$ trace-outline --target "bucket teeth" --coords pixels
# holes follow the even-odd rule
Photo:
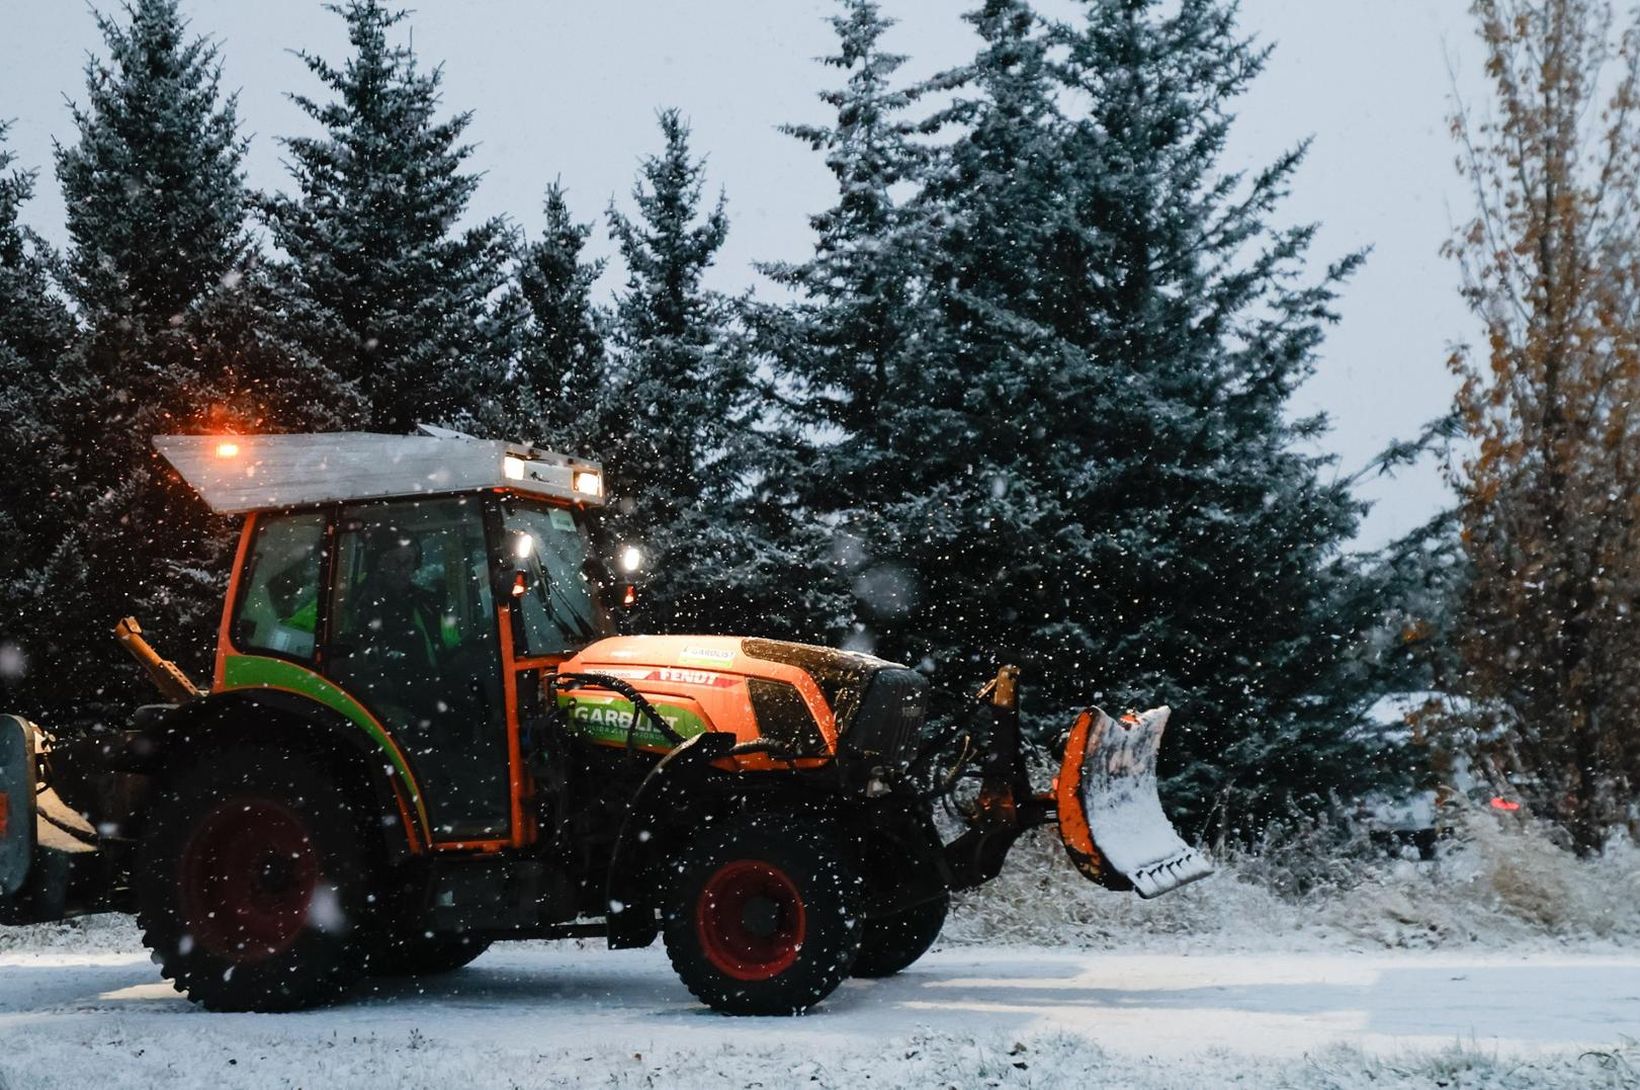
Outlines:
[[[1212,865],[1195,849],[1187,847],[1183,853],[1148,867],[1141,868],[1127,876],[1138,894],[1145,898],[1154,897],[1214,873]]]

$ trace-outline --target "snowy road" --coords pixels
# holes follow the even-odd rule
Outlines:
[[[398,984],[340,1007],[288,1016],[214,1015],[195,1010],[172,991],[140,952],[83,953],[58,949],[0,952],[0,1087],[170,1086],[599,1085],[1081,1085],[1098,1069],[1108,1085],[1199,1085],[1204,1071],[1242,1072],[1258,1086],[1349,1067],[1349,1060],[1398,1062],[1462,1047],[1481,1058],[1597,1056],[1563,1085],[1640,1085],[1632,1037],[1640,1037],[1640,953],[1457,956],[1441,953],[1196,956],[1057,951],[1038,948],[956,947],[940,950],[892,981],[851,981],[821,1009],[801,1019],[730,1019],[708,1013],[677,984],[659,949],[614,953],[564,944],[497,947],[466,970],[419,985]],[[1314,1085],[1355,1085],[1343,1077]]]

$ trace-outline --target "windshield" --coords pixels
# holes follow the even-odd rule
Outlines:
[[[504,503],[505,546],[509,563],[529,573],[531,586],[520,601],[525,643],[524,653],[535,655],[563,654],[613,632],[598,600],[594,567],[590,564],[587,539],[576,512],[570,509],[508,498]]]

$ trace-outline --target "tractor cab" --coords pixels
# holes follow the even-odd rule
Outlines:
[[[155,441],[159,450],[216,511],[246,516],[220,630],[212,692],[218,696],[246,689],[290,691],[317,700],[381,738],[430,843],[512,844],[525,833],[511,785],[520,779],[518,684],[614,631],[602,597],[608,569],[593,553],[586,526],[587,511],[604,500],[600,467],[543,450],[443,433],[409,436],[346,434],[237,436],[168,436]]]

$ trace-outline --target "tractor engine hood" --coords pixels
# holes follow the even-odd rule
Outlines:
[[[733,732],[739,742],[768,741],[772,748],[807,758],[835,757],[866,772],[877,769],[902,771],[915,754],[926,715],[926,680],[913,670],[869,655],[785,641],[719,636],[626,636],[599,640],[559,666],[562,673],[604,674],[621,679],[643,693],[677,732],[686,736],[706,730]],[[598,740],[624,741],[630,722],[630,704],[614,695],[579,690],[569,719],[572,727]],[[666,748],[666,742],[639,727],[636,743],[647,748]]]

